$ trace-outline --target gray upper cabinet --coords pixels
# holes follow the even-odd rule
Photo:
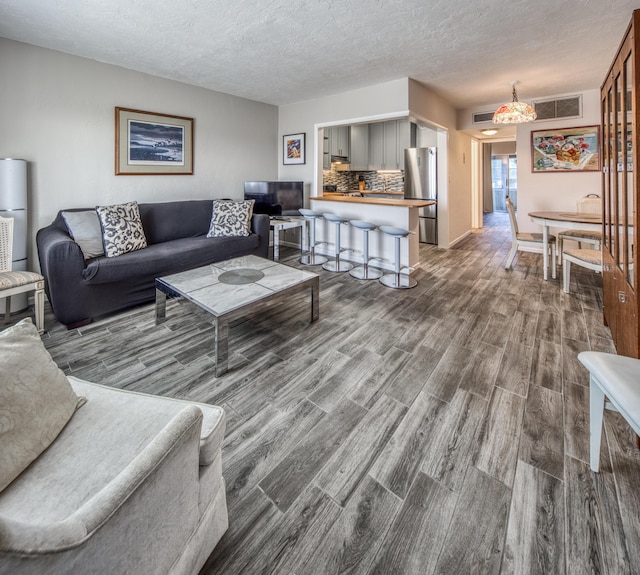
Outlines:
[[[411,126],[409,120],[397,120],[397,143],[398,165],[398,169],[404,170],[404,150],[410,147],[414,147],[415,145],[411,140]]]
[[[324,127],[323,132],[323,169],[327,170],[331,169],[330,152],[330,145],[329,140],[330,142],[329,129]]]
[[[384,169],[384,123],[374,123],[369,125],[369,170],[380,170]]]
[[[398,169],[398,144],[397,121],[388,121],[384,123],[384,170],[393,170]]]
[[[369,170],[391,170],[404,169],[404,149],[410,146],[410,125],[408,120],[393,120],[384,122],[371,124],[369,126]]]
[[[329,134],[330,154],[333,156],[337,156],[349,158],[350,156],[350,126],[340,126],[336,127],[329,128]]]
[[[365,171],[369,169],[369,124],[351,126],[350,155],[350,169],[353,171]]]

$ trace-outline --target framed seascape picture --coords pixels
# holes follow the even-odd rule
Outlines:
[[[536,173],[590,171],[600,171],[600,129],[598,125],[594,126],[532,131],[532,172]]]
[[[283,164],[305,164],[305,133],[287,135],[283,136]]]
[[[115,175],[193,175],[193,118],[175,116],[116,107],[115,112]]]

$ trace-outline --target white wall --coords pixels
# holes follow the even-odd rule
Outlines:
[[[280,144],[278,154],[278,178],[282,180],[301,180],[305,182],[305,194],[308,201],[311,185],[314,180],[315,170],[322,168],[322,149],[317,144],[314,128],[316,124],[331,123],[350,123],[354,119],[389,114],[402,114],[406,116],[408,103],[408,83],[406,78],[338,94],[318,99],[281,106],[279,110],[279,124],[278,128]],[[282,165],[282,135],[302,133],[306,133],[306,163],[302,165]],[[317,159],[321,162],[318,168]]]
[[[559,211],[576,212],[576,202],[588,194],[601,194],[601,172],[532,173],[531,134],[532,130],[541,130],[596,125],[600,125],[600,90],[590,90],[582,93],[583,113],[582,118],[542,121],[521,125],[517,127],[516,148],[518,167],[518,224],[521,231],[539,231],[539,226],[531,222],[527,215],[530,211]]]
[[[280,148],[278,175],[279,179],[300,179],[306,182],[307,196],[316,171],[321,172],[321,150],[316,142],[314,128],[317,124],[346,123],[381,116],[408,116],[439,127],[436,138],[439,149],[445,151],[439,155],[439,244],[444,248],[471,232],[471,137],[456,130],[456,110],[446,102],[412,79],[403,79],[376,85],[319,99],[280,107],[279,136],[281,141],[283,135],[307,132],[306,165],[282,166],[282,152]]]
[[[441,127],[438,134],[439,159],[438,164],[438,186],[439,190],[438,207],[438,243],[440,247],[449,247],[470,233],[471,229],[472,203],[471,138],[466,134],[456,130],[457,116],[456,110],[448,103],[414,80],[409,81],[409,106],[411,115]],[[446,154],[441,153],[446,149]]]
[[[22,158],[29,161],[30,266],[36,268],[35,232],[52,221],[60,208],[84,207],[135,200],[145,202],[228,197],[241,199],[244,180],[277,178],[278,112],[276,107],[74,56],[0,38],[0,157]],[[194,176],[114,176],[114,110],[116,106],[194,118]]]
[[[531,222],[527,215],[530,211],[561,211],[576,212],[576,202],[588,194],[601,194],[601,172],[532,173],[531,158],[531,131],[596,125],[600,125],[600,91],[595,89],[582,92],[582,117],[560,120],[554,119],[519,125],[516,125],[516,151],[518,167],[518,223],[520,231],[539,232],[539,226]],[[478,130],[471,122],[473,113],[485,112],[495,110],[501,103],[458,111],[458,129]],[[553,99],[576,95],[576,93],[554,95],[544,99]]]

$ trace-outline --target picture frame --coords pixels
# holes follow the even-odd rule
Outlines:
[[[192,118],[119,107],[115,107],[115,175],[193,175],[193,150],[194,122]]]
[[[306,163],[306,146],[305,142],[306,138],[306,133],[297,133],[299,134],[283,135],[283,165],[297,165]]]
[[[598,125],[569,128],[537,130],[531,132],[531,141],[532,173],[596,172],[601,170],[600,145],[600,129]]]

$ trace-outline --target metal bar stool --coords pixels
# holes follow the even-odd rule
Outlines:
[[[350,270],[353,268],[353,264],[346,262],[340,260],[340,254],[342,250],[340,244],[340,225],[348,223],[347,219],[337,215],[327,213],[323,215],[324,219],[335,224],[335,261],[329,261],[323,264],[323,269],[333,272],[345,272]]]
[[[300,214],[309,222],[309,233],[310,237],[309,242],[309,252],[307,255],[300,257],[300,262],[305,265],[318,265],[323,264],[329,260],[323,256],[316,255],[315,250],[316,243],[315,236],[315,224],[317,219],[323,217],[322,214],[308,209],[299,209]]]
[[[400,240],[408,236],[411,232],[402,228],[386,226],[380,226],[379,229],[384,233],[394,238],[395,242],[395,264],[394,273],[384,274],[379,281],[387,287],[398,289],[406,289],[415,287],[418,282],[408,274],[401,273],[400,252]]]
[[[362,230],[363,234],[363,264],[350,270],[349,274],[357,279],[366,280],[371,280],[380,278],[383,275],[381,270],[369,267],[368,242],[368,232],[377,229],[376,225],[372,223],[358,220],[351,220],[350,224],[355,227]]]

